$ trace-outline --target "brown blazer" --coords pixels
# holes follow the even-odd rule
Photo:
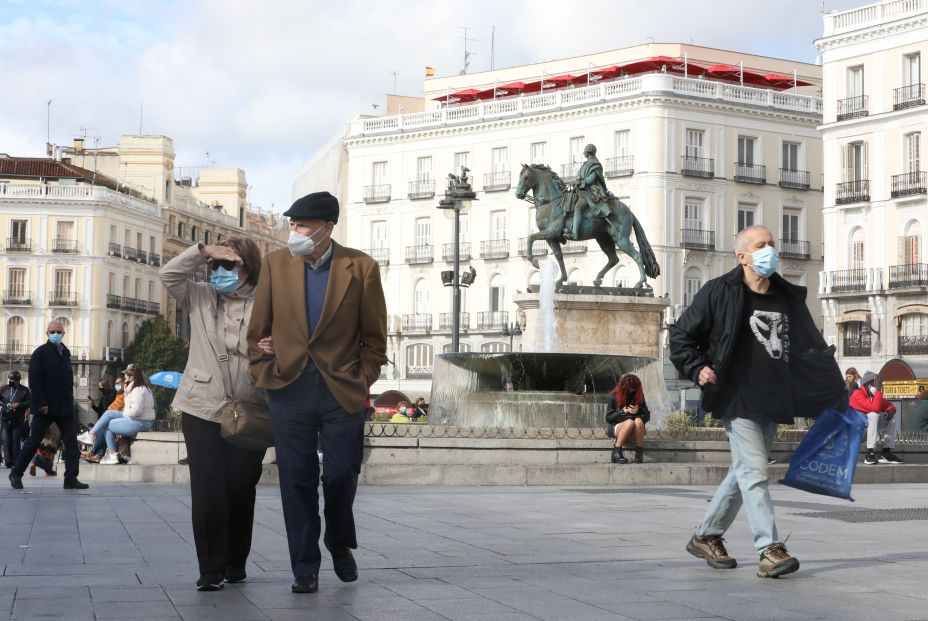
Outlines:
[[[247,336],[251,371],[258,387],[271,390],[283,388],[297,379],[311,358],[339,404],[350,413],[360,410],[368,396],[370,385],[379,378],[381,366],[386,363],[386,308],[378,264],[369,256],[357,250],[341,246],[333,241],[330,271],[322,313],[313,334],[309,336],[305,295],[305,264],[302,257],[293,257],[287,248],[272,252],[263,259]],[[257,347],[257,341],[272,335],[275,355],[267,358]]]

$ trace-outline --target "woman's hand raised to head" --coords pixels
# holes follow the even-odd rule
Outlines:
[[[221,245],[209,245],[201,247],[201,254],[209,259],[216,261],[230,261],[234,262],[238,265],[242,265],[243,262],[240,256],[230,247]]]

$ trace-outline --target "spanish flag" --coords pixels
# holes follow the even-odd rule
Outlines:
[[[435,70],[433,67],[427,66],[425,68],[425,77],[433,77],[435,74]]]

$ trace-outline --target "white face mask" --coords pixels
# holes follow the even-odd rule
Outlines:
[[[288,248],[293,256],[304,256],[312,254],[315,251],[317,244],[313,238],[319,231],[323,230],[324,224],[309,236],[304,235],[294,230],[290,232],[288,243]]]
[[[871,395],[871,396],[875,394],[876,390],[876,387],[873,385],[869,385],[868,388],[869,392]]]

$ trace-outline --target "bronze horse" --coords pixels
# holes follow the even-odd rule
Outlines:
[[[633,259],[638,266],[640,278],[635,288],[646,287],[646,277],[655,278],[660,275],[660,268],[642,226],[626,204],[614,197],[608,199],[611,214],[605,218],[593,217],[586,211],[581,222],[579,240],[595,239],[608,259],[606,266],[599,272],[593,284],[598,287],[602,284],[604,275],[619,263],[616,246]],[[527,242],[527,258],[535,268],[539,267],[537,259],[532,255],[532,244],[538,240],[546,240],[560,266],[561,276],[558,285],[568,281],[561,248],[564,232],[567,201],[583,201],[587,200],[568,187],[548,166],[537,164],[529,165],[523,164],[516,190],[516,197],[523,200],[531,190],[536,210],[536,222],[538,231],[529,236]],[[629,239],[633,228],[640,251],[636,250]]]

